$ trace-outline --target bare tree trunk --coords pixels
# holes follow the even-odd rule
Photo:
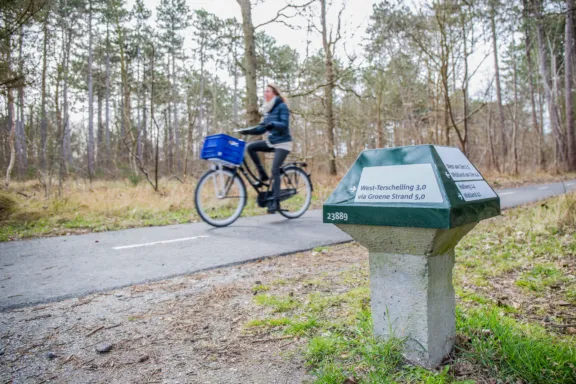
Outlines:
[[[328,141],[329,163],[329,175],[337,175],[336,160],[336,150],[334,129],[335,127],[333,105],[334,71],[333,73],[332,41],[329,41],[326,17],[326,0],[319,0],[321,4],[321,13],[322,37],[325,59],[325,75],[326,85],[324,88],[324,111],[326,127],[326,133]]]
[[[535,93],[533,77],[533,72],[531,52],[532,40],[529,39],[530,34],[529,27],[529,21],[528,0],[523,0],[523,13],[525,29],[525,49],[530,93],[531,113],[533,129],[537,136],[538,156],[538,166],[543,170],[545,166],[544,147],[542,141],[543,135],[544,135],[542,127],[538,122],[536,102],[535,101]]]
[[[241,8],[243,23],[243,27],[245,47],[244,67],[246,79],[246,95],[247,103],[246,107],[247,125],[250,126],[257,125],[260,119],[260,115],[258,111],[257,86],[257,78],[255,65],[256,61],[254,30],[252,19],[250,0],[237,0],[237,1]]]
[[[28,136],[29,142],[33,144],[31,145],[30,150],[30,156],[37,161],[38,159],[38,152],[36,151],[36,147],[33,143],[35,142],[36,136],[36,129],[34,125],[34,106],[36,105],[30,104],[28,107],[28,118],[27,120],[29,125]]]
[[[8,109],[9,139],[10,156],[9,160],[9,164],[7,168],[5,180],[5,188],[9,187],[11,180],[11,174],[13,170],[15,163],[16,159],[15,142],[15,132],[16,126],[15,122],[14,101],[13,92],[12,88],[8,88],[7,93]],[[10,55],[8,52],[8,63],[10,63]]]
[[[514,175],[519,175],[518,143],[517,142],[518,129],[519,121],[518,123],[519,113],[518,114],[519,106],[518,89],[517,78],[517,67],[516,60],[515,43],[513,38],[512,40],[511,49],[513,72],[513,81],[514,103],[514,117],[512,139]],[[514,31],[510,31],[512,36]]]
[[[565,29],[566,33],[565,40],[565,96],[566,118],[566,125],[568,153],[568,169],[572,171],[576,170],[576,144],[574,134],[574,119],[573,110],[572,87],[574,48],[573,34],[574,34],[574,0],[566,0],[566,5],[567,9],[566,16],[566,24]]]
[[[156,131],[155,140],[156,140],[155,147],[155,159],[154,157],[155,170],[154,181],[155,179],[154,187],[155,191],[158,191],[159,169],[159,139],[160,133],[158,127],[155,120],[154,111],[154,95],[155,73],[155,51],[154,46],[152,46],[151,69],[151,78],[150,101],[150,112],[151,124],[156,126]]]
[[[108,25],[107,27],[107,32],[106,43],[107,47],[106,52],[106,76],[105,83],[106,91],[105,114],[105,130],[106,152],[106,159],[105,164],[109,170],[111,166],[111,146],[110,123],[110,95],[111,91],[110,86],[110,53],[109,36]]]
[[[563,128],[563,120],[561,114],[562,112],[560,102],[564,97],[560,89],[559,83],[560,81],[558,62],[555,52],[554,43],[548,36],[546,36],[548,49],[550,53],[550,62],[552,93],[553,102],[556,107],[556,111],[558,118],[558,122],[559,132],[562,139],[560,143],[557,143],[556,151],[558,158],[558,165],[563,168],[567,167],[567,145],[566,140],[567,140],[565,132]],[[559,64],[561,68],[563,63]]]
[[[200,58],[200,88],[199,92],[198,113],[199,119],[198,123],[200,128],[199,131],[201,135],[208,135],[208,128],[205,122],[204,107],[205,80],[204,67],[205,63],[203,47],[201,47]]]
[[[464,69],[462,89],[463,117],[463,138],[464,136],[463,153],[468,154],[467,142],[468,136],[469,127],[468,120],[468,96],[469,78],[468,58],[469,54],[467,50],[466,18],[464,10],[461,10],[461,20],[463,43],[463,53]]]
[[[143,85],[145,80],[145,64],[142,73],[140,66],[141,62],[140,57],[140,47],[138,47],[138,51],[137,55],[138,59],[138,71],[139,83],[137,93],[137,134],[136,153],[141,162],[144,163],[143,152],[143,144],[142,146],[143,133],[146,128],[146,111],[145,102],[146,98],[142,94]]]
[[[173,81],[172,86],[172,102],[174,110],[174,121],[173,125],[174,133],[174,146],[175,148],[174,155],[176,159],[176,169],[177,173],[182,173],[182,166],[180,152],[180,141],[179,122],[178,117],[177,94],[177,76],[175,62],[175,52],[173,52],[172,59],[172,77]]]
[[[384,146],[384,133],[382,121],[382,110],[381,112],[382,104],[382,93],[383,92],[379,91],[377,97],[377,122],[376,120],[377,128],[377,147],[379,148],[383,148]]]
[[[89,3],[88,31],[89,35],[88,58],[88,132],[88,167],[90,181],[94,175],[94,138],[93,115],[93,89],[92,66],[93,57],[92,42],[92,0],[90,0]]]
[[[101,77],[99,76],[96,86],[96,94],[98,99],[97,104],[97,128],[96,137],[95,160],[95,165],[101,168],[105,159],[104,152],[105,145],[104,134],[104,123],[102,114],[103,112],[103,103],[105,95],[104,96],[105,90],[100,80]],[[98,66],[99,75],[102,73],[102,64],[101,59]]]
[[[167,109],[164,111],[165,115],[165,127],[167,135],[168,166],[168,173],[172,174],[174,167],[174,140],[172,122],[172,106],[171,93],[169,93],[169,99],[167,105]],[[166,71],[168,73],[168,77],[171,82],[170,59],[169,57],[165,65]]]
[[[443,33],[441,38],[441,42],[440,65],[440,78],[444,105],[443,106],[443,116],[445,143],[449,147],[451,143],[450,132],[451,128],[450,123],[450,115],[449,108],[450,102],[449,98],[448,73],[448,58],[449,54],[447,51],[445,40],[445,34]]]
[[[63,126],[62,109],[60,103],[60,88],[63,77],[63,72],[65,57],[64,59],[64,52],[62,55],[62,61],[60,66],[57,71],[57,76],[55,80],[54,102],[56,118],[56,125],[57,129],[55,137],[56,137],[56,143],[61,144],[63,141],[63,134],[64,130]],[[52,153],[54,153],[50,161],[50,169],[52,169],[52,165],[57,162],[60,165],[60,152],[55,149]],[[63,185],[64,179],[59,171],[58,184],[58,192],[59,196],[63,196]],[[62,38],[63,42],[65,39],[65,35],[63,30]],[[55,155],[57,152],[58,156]]]
[[[235,125],[238,125],[238,79],[238,72],[236,64],[234,66],[234,71],[233,82],[234,86],[233,105],[233,121]],[[234,45],[235,49],[234,54],[234,61],[236,57],[236,46]]]
[[[137,64],[136,73],[136,80],[138,84],[136,91],[136,116],[136,144],[135,142],[136,147],[135,156],[141,161],[140,153],[141,139],[141,128],[142,130],[141,121],[141,91],[142,87],[141,70],[140,47],[138,44],[137,48],[136,60]]]
[[[546,48],[543,23],[541,11],[541,5],[540,0],[532,0],[533,10],[536,20],[536,32],[538,46],[541,75],[545,92],[544,93],[548,109],[550,124],[555,140],[557,151],[557,156],[556,160],[561,162],[564,157],[564,144],[560,130],[559,118],[557,105],[555,104],[550,77],[550,62],[549,64]]]
[[[24,85],[22,82],[18,89],[18,111],[19,111],[16,129],[16,137],[18,142],[17,151],[18,168],[21,175],[24,173],[28,165],[25,125],[25,116],[24,109],[25,111],[24,96]],[[19,48],[19,70],[20,76],[23,76],[24,69],[23,67],[24,63],[23,50],[24,24],[20,27]]]
[[[47,148],[47,126],[46,103],[47,58],[48,54],[48,23],[49,13],[47,13],[43,25],[43,46],[42,69],[41,101],[41,117],[40,134],[41,138],[40,145],[40,166],[43,171],[46,171],[47,167],[47,160],[46,156]]]
[[[217,117],[217,99],[215,96],[217,93],[216,86],[218,79],[217,75],[215,75],[212,84],[212,123],[211,125],[215,133],[219,132]],[[217,73],[217,63],[215,66],[215,72],[213,73]]]
[[[124,106],[125,101],[123,96],[121,96],[119,101],[120,117],[120,132],[119,137],[116,144],[116,155],[115,157],[117,161],[119,160],[122,165],[124,164],[125,160],[127,160],[124,152],[124,148],[123,144],[126,138],[126,128],[124,116],[125,107]],[[120,85],[120,93],[124,96],[124,89],[125,85],[122,79]]]
[[[67,165],[71,159],[70,142],[69,115],[68,92],[70,54],[72,39],[72,30],[68,25],[65,30],[66,34],[63,62],[63,119],[62,136],[60,146],[59,178],[61,184],[67,171]]]
[[[15,134],[16,126],[15,121],[14,100],[12,87],[9,85],[7,90],[8,124],[8,144],[10,153],[8,165],[5,178],[5,187],[8,188],[11,181],[11,175],[16,161],[15,138]],[[7,47],[6,60],[9,72],[11,69],[11,61],[12,43],[10,35],[5,36],[5,42]]]
[[[502,101],[501,87],[499,66],[498,57],[498,49],[495,16],[495,11],[494,0],[490,0],[490,18],[492,38],[495,76],[496,92],[498,108],[499,125],[499,129],[501,137],[501,148],[503,156],[502,166],[502,170],[504,173],[506,166],[506,161],[508,153],[508,149],[506,141],[505,122],[504,111]]]
[[[131,103],[131,96],[128,74],[128,63],[125,52],[125,35],[120,22],[118,4],[114,2],[115,10],[114,9],[115,24],[120,57],[121,77],[122,100],[121,111],[121,137],[119,141],[119,148],[123,149],[123,145],[130,135],[131,144],[135,142],[130,119]],[[135,172],[137,171],[134,156],[129,156],[128,152],[121,149],[120,158],[125,162],[129,162]]]
[[[304,119],[303,133],[304,137],[303,144],[303,155],[304,159],[306,159],[308,155],[309,150],[308,137],[308,120]],[[309,110],[309,97],[305,97],[305,111],[308,112]]]
[[[152,76],[150,83],[150,119],[151,127],[156,126],[156,142],[154,160],[154,190],[158,192],[159,163],[160,153],[159,155],[160,147],[160,133],[154,115],[154,83],[156,80],[156,76],[154,66],[156,59],[156,51],[152,45],[152,56],[150,60],[150,72]],[[151,135],[153,131],[151,129],[150,133]]]
[[[443,131],[440,127],[440,111],[441,93],[439,87],[439,82],[437,79],[434,83],[434,100],[435,128],[436,144],[442,144],[443,134],[442,136]],[[431,74],[430,68],[427,68]]]
[[[490,152],[493,166],[499,172],[501,172],[499,165],[498,159],[496,154],[494,142],[494,138],[492,122],[492,112],[489,108],[488,114],[488,118],[487,131],[489,139],[490,148]]]
[[[143,105],[142,116],[142,130],[140,152],[139,156],[144,162],[147,160],[146,155],[147,142],[148,134],[148,118],[147,111],[148,113],[147,105],[147,101],[146,96],[147,98],[146,86],[143,90],[142,101]],[[144,64],[143,83],[146,84],[148,80],[146,74],[146,60],[144,60]]]
[[[544,93],[541,89],[537,94],[538,110],[539,122],[542,129],[540,130],[544,131],[544,122],[545,120],[544,118],[545,108],[546,110]],[[554,162],[554,157],[549,157],[551,156],[546,157],[549,151],[544,151],[544,162],[549,163],[550,161]],[[543,131],[542,133],[541,140],[543,148],[546,146],[546,139],[547,137]],[[554,138],[551,139],[554,140]]]
[[[56,129],[57,127],[55,138],[56,136],[56,142],[60,142],[62,137],[63,129],[62,110],[60,106],[60,88],[62,80],[62,70],[63,66],[57,70],[57,75],[55,80],[54,99],[54,103],[56,122]],[[50,160],[50,170],[54,162],[55,155],[53,154]]]
[[[196,124],[197,112],[197,107],[192,105],[192,93],[189,89],[187,92],[187,97],[186,101],[188,118],[188,131],[187,148],[185,156],[184,169],[184,177],[188,174],[191,169],[188,165],[190,156],[194,156],[194,127]]]
[[[72,29],[68,27],[68,34],[66,46],[66,57],[64,73],[63,98],[64,122],[63,142],[62,149],[62,154],[61,154],[63,163],[62,166],[63,167],[62,171],[68,172],[68,166],[72,165],[71,133],[70,124],[69,102],[68,98],[69,78],[70,58],[70,54],[72,42]]]
[[[164,122],[163,126],[164,144],[163,146],[165,159],[168,159],[168,162],[164,161],[165,173],[171,173],[171,166],[170,144],[169,146],[171,132],[169,128],[170,124],[170,113],[166,106],[162,111],[162,118]]]
[[[92,76],[92,0],[87,3],[89,4],[88,25],[88,175],[91,181],[94,174],[94,96]]]
[[[103,112],[103,93],[100,85],[98,85],[97,96],[97,125],[96,143],[95,154],[95,163],[101,166],[104,156],[104,128],[102,112]]]

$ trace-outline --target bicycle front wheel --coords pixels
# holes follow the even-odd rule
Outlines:
[[[195,203],[197,211],[201,218],[207,223],[216,227],[222,227],[230,225],[239,218],[246,203],[247,195],[245,185],[239,175],[227,169],[220,170],[211,170],[205,173],[199,180],[195,193]]]
[[[281,177],[281,195],[280,199],[281,209],[280,213],[285,217],[290,219],[294,219],[303,215],[309,207],[312,199],[312,183],[306,172],[302,169],[297,167],[287,167],[284,171]]]

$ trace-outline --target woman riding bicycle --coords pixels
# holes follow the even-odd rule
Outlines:
[[[280,169],[287,156],[292,150],[293,143],[289,128],[289,117],[290,113],[284,98],[276,86],[270,84],[265,87],[264,95],[265,103],[263,107],[264,116],[260,124],[253,128],[240,131],[246,135],[260,135],[267,133],[266,139],[249,143],[247,147],[247,150],[259,173],[261,181],[268,181],[269,179],[257,153],[260,152],[265,152],[269,153],[274,152],[274,158],[272,168],[273,192],[273,200],[268,207],[268,213],[274,213],[280,210],[279,200],[280,196]]]

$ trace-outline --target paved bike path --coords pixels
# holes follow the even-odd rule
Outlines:
[[[203,223],[141,228],[82,235],[0,243],[0,310],[85,295],[91,293],[234,264],[311,249],[315,247],[350,241],[350,237],[334,226],[321,223],[321,211],[310,211],[298,220],[287,220],[278,215],[242,218],[228,228],[213,228]],[[568,190],[576,190],[576,181],[563,183],[556,183],[510,189],[499,190],[503,209],[561,194]]]

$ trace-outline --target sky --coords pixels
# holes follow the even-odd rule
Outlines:
[[[345,51],[348,55],[362,52],[362,44],[366,36],[366,31],[374,5],[382,0],[332,0],[332,6],[328,11],[328,24],[335,27],[338,20],[338,14],[344,1],[346,5],[343,15],[342,26],[343,35],[342,43],[337,49],[336,55],[342,57]],[[305,54],[307,36],[306,23],[301,16],[288,21],[293,24],[299,25],[301,29],[291,29],[280,23],[273,23],[263,26],[262,30],[275,39],[279,45],[288,45],[298,51],[302,58]],[[482,97],[487,85],[486,81],[493,76],[490,60],[486,60],[486,54],[490,52],[490,47],[483,45],[470,59],[470,70],[480,67],[470,82],[470,95]],[[235,17],[240,23],[242,19],[240,7],[236,0],[186,0],[190,10],[203,9],[223,19]],[[287,4],[287,0],[252,0],[253,7],[252,12],[253,22],[255,26],[270,20],[276,15],[278,11]],[[320,33],[313,33],[310,37],[310,48],[313,53],[322,48]],[[161,0],[144,0],[145,4],[153,13],[150,21],[155,24],[156,16],[156,8]],[[310,0],[290,0],[290,4],[304,4]],[[185,44],[190,49],[192,39],[188,37]],[[413,5],[415,0],[406,0],[406,4]],[[135,0],[127,0],[130,9]],[[193,33],[191,27],[187,34]]]
[[[372,13],[372,6],[380,0],[347,0],[343,20],[342,30],[345,34],[341,48],[350,53],[354,51],[360,51],[363,37],[368,24],[369,18]],[[301,16],[288,21],[301,29],[292,29],[280,23],[272,23],[259,28],[258,31],[262,30],[275,39],[279,45],[288,45],[295,49],[303,56],[305,52],[307,38],[306,23]],[[240,7],[236,0],[186,0],[191,10],[202,9],[214,14],[223,19],[230,18],[236,18],[240,23],[242,19]],[[252,14],[253,22],[255,26],[268,21],[276,16],[277,12],[288,3],[284,0],[252,0],[253,5]],[[344,0],[334,0],[333,5],[328,11],[328,24],[336,26],[340,9]],[[155,11],[160,0],[144,0],[145,4],[153,13],[150,21],[155,22],[156,18]],[[311,36],[310,48],[315,51],[321,48],[321,36],[316,33]],[[291,0],[290,4],[305,4],[309,0]],[[135,0],[128,0],[129,8]],[[192,39],[186,39],[188,43]]]
[[[347,1],[346,9],[344,16],[347,31],[359,28],[363,32],[366,28],[372,9],[373,4],[377,3],[377,0],[351,0]],[[204,8],[208,11],[223,17],[236,17],[240,22],[241,18],[240,8],[236,0],[189,0],[188,3],[191,8]],[[306,30],[291,30],[282,24],[274,23],[264,27],[264,31],[278,40],[279,44],[287,44],[297,48],[303,48],[306,38]],[[276,15],[277,11],[287,3],[283,0],[266,0],[263,4],[259,4],[253,8],[253,19],[255,25],[268,21]],[[337,22],[337,14],[340,8],[341,3],[339,0],[335,0],[332,8],[329,12],[328,21],[334,24]],[[297,0],[293,3],[306,3],[306,0]],[[147,0],[151,2],[155,0]]]

